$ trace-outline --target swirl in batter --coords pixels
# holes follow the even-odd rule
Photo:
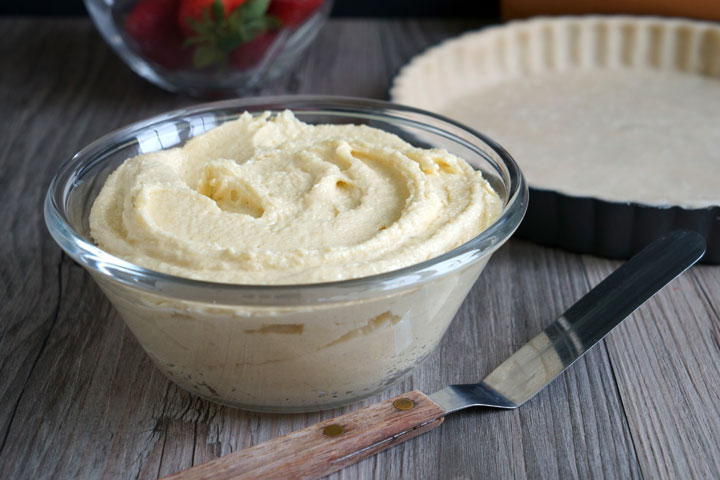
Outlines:
[[[312,125],[301,122],[288,110],[273,117],[269,112],[254,117],[248,113],[188,141],[184,147],[145,154],[129,159],[109,176],[93,206],[90,217],[91,236],[103,250],[146,268],[187,278],[243,284],[290,284],[313,283],[363,277],[419,263],[448,251],[477,236],[499,216],[503,203],[480,173],[463,160],[442,149],[418,149],[391,133],[361,125]]]

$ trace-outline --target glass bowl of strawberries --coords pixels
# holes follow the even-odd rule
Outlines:
[[[286,73],[311,43],[326,20],[333,0],[85,0],[86,7],[102,36],[131,68],[142,77],[167,90],[205,97],[217,97],[241,95]]]

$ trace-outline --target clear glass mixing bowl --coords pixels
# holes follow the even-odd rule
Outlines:
[[[213,401],[250,410],[283,412],[320,410],[347,404],[380,391],[410,372],[436,347],[465,297],[493,252],[511,236],[524,216],[528,191],[518,166],[503,149],[479,133],[432,113],[379,101],[338,97],[289,96],[285,97],[242,99],[205,104],[160,115],[113,132],[87,146],[62,166],[50,186],[44,206],[47,228],[61,247],[91,274],[159,369],[182,388]],[[107,176],[128,157],[181,145],[187,140],[244,113],[279,112],[289,108],[303,122],[364,124],[395,133],[413,145],[443,147],[480,169],[504,202],[501,215],[487,230],[463,245],[433,259],[395,271],[362,278],[328,283],[279,286],[260,286],[214,283],[177,277],[135,266],[98,248],[90,237],[88,220],[90,209]]]
[[[332,7],[332,0],[306,0],[301,2],[285,0],[214,0],[229,7],[225,10],[220,7],[217,18],[212,12],[217,10],[211,0],[190,2],[200,6],[194,9],[184,9],[182,0],[85,0],[85,5],[101,35],[130,68],[145,79],[167,90],[205,97],[221,97],[236,96],[272,81],[287,73],[313,41],[325,22]],[[188,21],[185,15],[196,18]]]

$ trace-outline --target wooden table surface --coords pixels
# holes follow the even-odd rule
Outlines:
[[[294,415],[271,415],[246,412],[215,405],[180,390],[160,374],[86,272],[64,254],[46,232],[41,207],[50,180],[61,163],[92,140],[119,126],[196,101],[161,91],[133,74],[101,39],[87,19],[0,19],[0,223],[4,229],[0,242],[0,478],[156,478],[411,389],[432,392],[447,384],[475,382],[528,340],[619,264],[512,240],[496,254],[466,300],[438,349],[410,378],[369,401],[334,411]],[[532,401],[516,411],[473,410],[450,415],[441,427],[330,477],[337,478],[413,479],[418,478],[720,478],[720,267],[698,266],[673,282]],[[385,98],[391,79],[401,65],[430,45],[480,24],[451,22],[334,20],[324,29],[306,57],[287,78],[265,89],[264,93],[323,93]]]

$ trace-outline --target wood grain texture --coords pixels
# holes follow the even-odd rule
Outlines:
[[[708,287],[714,283],[718,287],[719,267],[697,266],[659,293],[613,333],[606,342],[612,359],[643,472],[651,478],[720,478],[720,456],[717,436],[720,431],[720,418],[717,413],[720,402],[720,326],[716,306],[711,302],[717,302],[718,293],[708,296]],[[594,284],[607,274],[612,264],[587,259],[588,272]]]
[[[216,480],[247,479],[263,478],[269,480],[311,479],[324,476],[417,436],[439,426],[443,422],[444,410],[422,393],[416,390],[362,408],[254,446],[204,463],[166,477],[162,480],[195,480],[211,478]],[[396,408],[396,402],[405,402],[405,408]]]
[[[0,206],[0,220],[6,231],[0,240],[0,476],[10,478],[83,478],[154,479],[271,439],[413,389],[431,393],[449,383],[468,383],[480,379],[536,334],[616,266],[615,262],[576,255],[512,240],[496,254],[462,306],[440,346],[411,377],[376,397],[335,411],[295,415],[270,415],[235,410],[203,401],[175,387],[158,372],[87,274],[58,250],[43,225],[42,203],[49,181],[61,162],[92,140],[122,125],[197,101],[165,93],[134,75],[109,49],[86,19],[49,20],[0,18]],[[554,383],[518,411],[473,410],[450,415],[440,427],[329,476],[333,479],[468,478],[720,478],[720,419],[720,267],[696,267],[654,298]],[[393,75],[412,56],[438,41],[479,25],[468,23],[397,21],[333,21],[324,29],[310,51],[290,75],[260,93],[326,93],[385,98]]]

